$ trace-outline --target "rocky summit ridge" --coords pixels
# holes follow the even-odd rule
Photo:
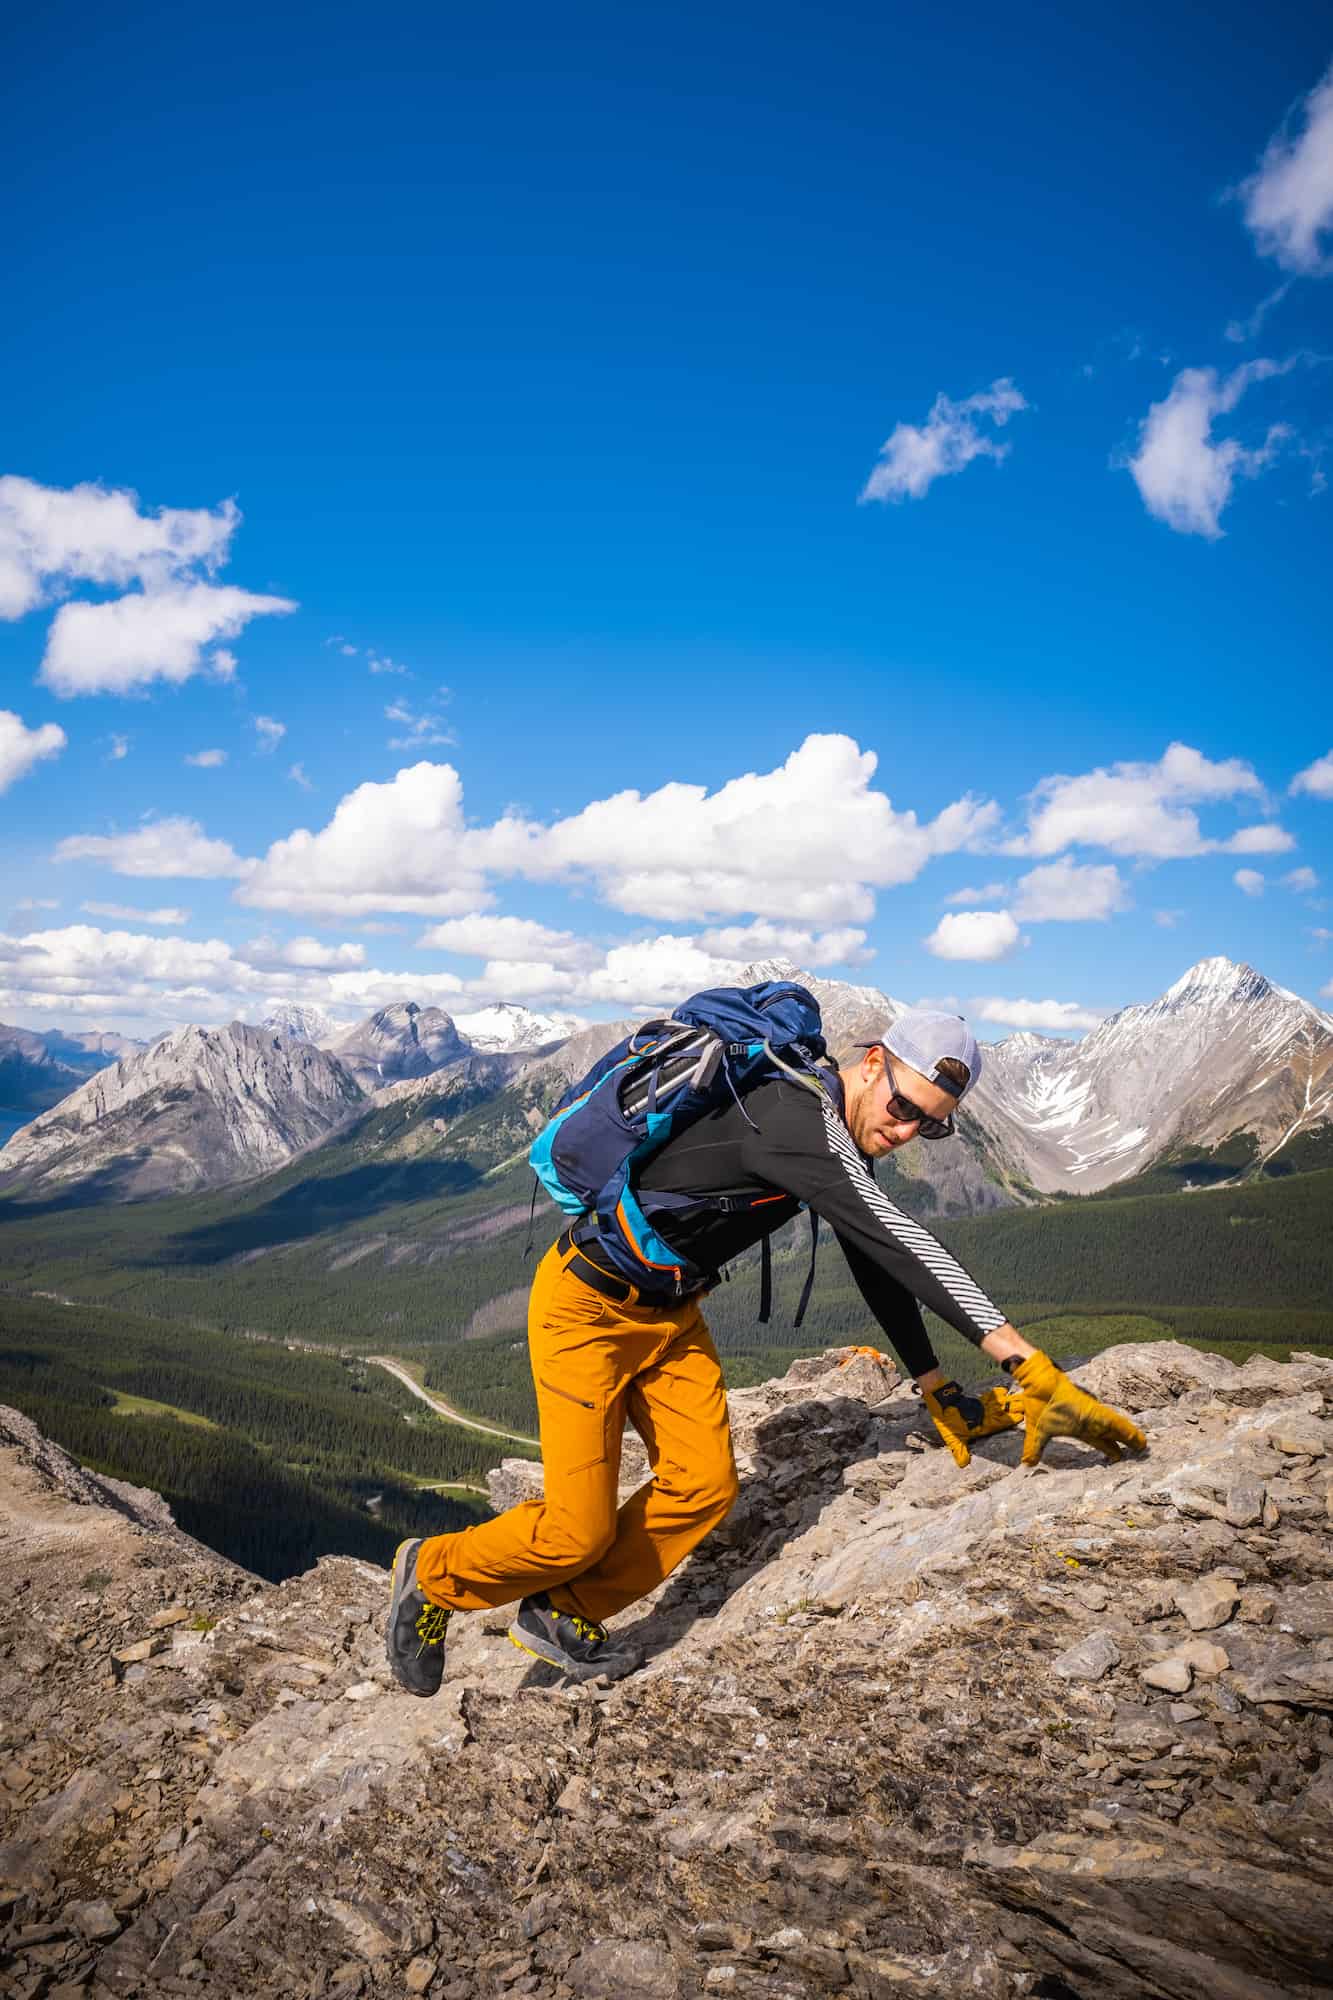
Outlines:
[[[135,1199],[240,1181],[273,1169],[339,1128],[364,1096],[346,1069],[308,1041],[235,1022],[224,1028],[187,1027],[93,1075],[86,1083],[18,1132],[0,1152],[0,1176],[36,1178],[47,1184],[91,1183],[108,1199]]]
[[[390,1684],[381,1645],[386,1573],[337,1557],[280,1586],[263,1585],[172,1529],[159,1501],[84,1474],[13,1412],[0,1413],[0,1911],[5,1923],[0,1981],[27,2000],[120,1996],[537,1996],[539,2000],[801,2000],[828,1993],[854,1999],[1303,2000],[1333,1990],[1333,1362],[1245,1363],[1164,1343],[1111,1348],[1077,1373],[1097,1393],[1137,1413],[1150,1453],[1110,1468],[1063,1442],[1032,1472],[1018,1468],[1016,1437],[988,1441],[964,1472],[924,1438],[920,1410],[887,1363],[845,1348],[796,1364],[785,1378],[730,1398],[743,1490],[731,1518],[664,1587],[615,1622],[646,1663],[622,1683],[566,1688],[507,1644],[504,1613],[457,1619],[439,1698],[414,1702]],[[534,1468],[518,1462],[493,1474],[497,1505],[528,1488]]]

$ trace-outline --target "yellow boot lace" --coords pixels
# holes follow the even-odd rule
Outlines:
[[[418,1616],[415,1627],[423,1647],[444,1645],[450,1614],[450,1610],[428,1601]]]
[[[576,1613],[566,1614],[580,1639],[586,1642],[600,1645],[606,1643],[608,1635],[604,1625],[586,1620]]]

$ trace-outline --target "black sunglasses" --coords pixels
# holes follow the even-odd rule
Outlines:
[[[879,1044],[883,1051],[885,1066],[892,1088],[888,1102],[891,1114],[897,1121],[917,1123],[920,1138],[927,1140],[938,1140],[953,1135],[956,1128],[952,1114],[942,1120],[928,1115],[896,1088],[896,1077],[888,1051]]]

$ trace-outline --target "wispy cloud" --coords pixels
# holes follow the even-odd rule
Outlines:
[[[1251,385],[1286,373],[1295,363],[1259,359],[1245,364],[1221,378],[1213,368],[1188,368],[1178,373],[1165,400],[1152,405],[1141,425],[1138,449],[1126,463],[1148,511],[1178,532],[1218,539],[1223,534],[1219,518],[1230,500],[1237,477],[1255,477],[1273,462],[1283,442],[1293,435],[1290,425],[1271,424],[1261,445],[1248,448],[1234,437],[1213,439],[1215,419],[1233,411]]]
[[[1225,329],[1225,339],[1236,344],[1245,344],[1257,337],[1270,313],[1283,302],[1291,289],[1291,280],[1283,283],[1263,298],[1245,319],[1232,319]]]
[[[253,864],[238,856],[226,841],[208,838],[197,821],[178,816],[154,820],[127,834],[69,836],[59,842],[52,858],[58,862],[85,860],[95,861],[122,875],[147,878],[223,878],[244,876]]]
[[[268,754],[274,751],[287,733],[285,724],[267,715],[255,715],[253,719],[253,726],[256,732],[257,742],[256,746],[259,754]]]
[[[457,741],[454,733],[447,726],[438,706],[432,703],[420,712],[414,712],[405,701],[398,699],[386,706],[384,712],[386,719],[400,726],[405,733],[389,739],[388,748],[411,751],[432,746],[451,746]]]
[[[985,419],[1002,428],[1012,415],[1030,407],[1010,378],[998,378],[986,391],[956,402],[942,392],[935,399],[924,426],[899,422],[881,449],[880,458],[860,494],[861,502],[890,501],[923,497],[937,478],[958,473],[974,460],[983,457],[999,461],[1008,454],[1009,445],[998,443],[980,428]]]
[[[313,784],[306,774],[303,763],[299,761],[292,764],[288,772],[289,779],[307,792],[313,790]]]
[[[84,913],[118,921],[145,923],[152,926],[177,927],[189,922],[190,909],[172,906],[147,910],[114,903],[98,901],[84,901],[80,907]]]
[[[1256,898],[1263,894],[1265,886],[1265,877],[1258,871],[1247,868],[1236,870],[1233,876],[1234,883],[1247,897]]]
[[[1320,878],[1314,869],[1308,866],[1303,866],[1292,870],[1280,878],[1282,886],[1296,893],[1310,893],[1320,885]]]
[[[108,761],[121,761],[127,757],[130,747],[130,738],[126,735],[113,732],[110,738],[111,747],[108,753]]]
[[[227,752],[219,748],[207,748],[194,753],[187,754],[184,759],[186,765],[204,769],[221,767],[227,760]]]
[[[1331,66],[1322,79],[1295,107],[1282,128],[1270,139],[1256,171],[1235,191],[1242,203],[1244,219],[1259,253],[1295,273],[1325,275],[1331,268],[1328,244],[1323,240],[1333,229],[1333,70]]]
[[[965,886],[942,899],[946,907],[974,908],[1007,900],[1009,892],[1008,884],[996,881],[977,887]]]
[[[1131,897],[1114,864],[1081,865],[1066,857],[1030,871],[1019,880],[1011,909],[1018,922],[1077,921],[1102,921],[1130,907]]]

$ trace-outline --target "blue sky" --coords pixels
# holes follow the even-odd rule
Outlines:
[[[347,1018],[412,993],[464,1014],[496,997],[597,1015],[671,997],[769,949],[910,998],[951,994],[993,1035],[1015,1026],[1076,1027],[1163,988],[1197,957],[1226,952],[1313,999],[1331,988],[1329,614],[1333,46],[1309,10],[1128,6],[1111,18],[831,8],[516,9],[484,21],[427,11],[231,9],[225,20],[130,8],[100,19],[56,5],[12,38],[0,149],[10,190],[0,465],[0,1019],[147,1030],[303,997]]]

